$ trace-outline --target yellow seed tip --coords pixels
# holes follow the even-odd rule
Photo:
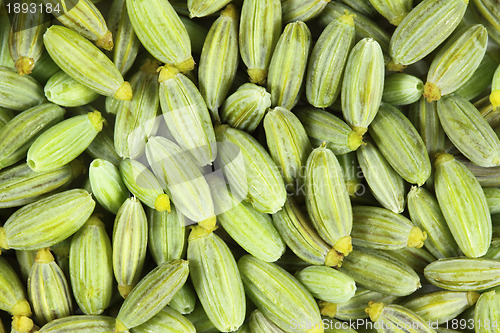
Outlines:
[[[453,156],[453,155],[446,153],[438,153],[435,158],[435,166],[451,161],[455,159]]]
[[[337,312],[337,306],[336,304],[324,301],[321,301],[318,303],[321,315],[333,318],[336,316]]]
[[[255,84],[262,85],[262,86],[266,84],[266,80],[268,72],[268,71],[264,69],[254,68],[252,69],[248,69],[247,72],[249,76],[250,82]]]
[[[337,267],[337,268],[341,266],[343,261],[344,256],[336,251],[334,248],[330,249],[325,258],[325,266],[333,267]]]
[[[424,243],[424,242],[427,238],[427,233],[419,228],[417,227],[412,227],[409,236],[407,243],[408,248],[409,247],[414,247],[419,248],[423,247]]]
[[[217,229],[216,222],[216,216],[212,216],[212,217],[198,223],[198,225],[207,230],[211,232]]]
[[[159,73],[160,72],[158,80],[161,83],[168,80],[175,78],[176,75],[180,73],[179,69],[171,65],[167,65],[158,68]]]
[[[108,51],[110,51],[112,50],[114,46],[112,33],[108,30],[105,34],[97,39],[96,44],[99,47],[104,49]]]
[[[130,83],[125,81],[117,90],[114,95],[114,98],[120,100],[127,101],[131,101],[133,97],[133,92]]]
[[[467,300],[469,305],[474,305],[477,301],[480,296],[481,295],[477,292],[473,291],[469,291],[468,293],[467,291]],[[493,294],[495,293],[494,289],[493,291],[492,290]]]
[[[493,106],[496,107],[500,106],[500,90],[494,90],[490,95],[490,101]]]
[[[134,287],[133,285],[119,285],[118,288],[118,290],[121,296],[125,299],[126,299]]]
[[[28,301],[26,300],[20,300],[12,307],[11,312],[13,316],[23,316],[30,317],[32,313],[30,305]]]
[[[366,127],[352,126],[352,129],[362,137],[363,137],[363,135],[367,132],[367,128]]]
[[[438,101],[441,97],[441,92],[438,86],[435,84],[431,82],[427,82],[424,86],[424,91],[423,95],[427,100],[430,103],[436,101]]]
[[[347,10],[344,10],[344,14],[338,19],[339,21],[349,25],[354,26],[354,18],[357,16],[353,13],[351,13]]]
[[[363,140],[363,135],[362,135],[355,131],[352,131],[352,132],[348,134],[348,148],[352,151],[354,151],[358,149],[363,143],[362,138]]]
[[[35,65],[34,59],[29,57],[19,57],[16,61],[15,66],[18,71],[19,75],[26,75],[31,74],[33,69]]]
[[[12,325],[12,329],[18,332],[23,333],[27,333],[32,331],[34,327],[34,325],[33,321],[29,318],[25,316],[14,316],[13,318]]]
[[[177,69],[182,73],[185,73],[190,71],[194,69],[195,65],[195,63],[193,57],[191,57],[187,59],[180,63],[176,64]]]
[[[102,131],[103,123],[103,119],[101,113],[98,111],[96,110],[93,112],[88,113],[88,118],[89,118],[92,125],[97,132],[98,132]]]
[[[169,214],[171,211],[170,200],[168,195],[166,194],[161,194],[156,198],[155,203],[155,209],[158,211],[167,211]]]
[[[385,305],[382,303],[375,303],[374,301],[370,301],[367,308],[365,308],[365,312],[369,315],[370,319],[374,322],[378,321]]]
[[[224,16],[230,17],[232,19],[237,19],[237,15],[236,8],[233,4],[228,4],[225,8],[221,13],[221,17]]]
[[[344,236],[337,241],[333,247],[336,251],[345,256],[348,256],[352,251],[352,241],[351,236]]]
[[[45,248],[43,249],[39,249],[36,254],[35,259],[35,263],[45,264],[50,263],[54,261],[54,258],[49,248]]]
[[[115,331],[113,331],[117,333],[124,332],[128,332],[128,328],[119,320],[117,319],[115,323]]]
[[[6,232],[4,227],[0,227],[0,249],[9,249],[7,238]]]
[[[395,60],[390,60],[386,65],[386,69],[389,71],[397,72],[401,72],[408,66],[400,64],[399,64],[394,61]]]

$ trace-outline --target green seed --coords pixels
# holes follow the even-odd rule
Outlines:
[[[37,81],[30,76],[21,76],[13,69],[5,67],[0,67],[0,82],[3,82],[0,86],[0,106],[15,111],[22,111],[40,104],[45,100],[43,89]]]
[[[0,265],[1,269],[0,274],[0,309],[4,311],[8,312],[14,316],[31,316],[31,310],[30,305],[26,299],[25,288],[21,282],[17,274],[8,262],[4,257],[0,257]]]
[[[131,328],[131,333],[141,333],[160,332],[183,333],[196,333],[196,329],[192,323],[178,312],[166,305],[160,312],[143,324],[132,329]]]
[[[424,92],[424,83],[417,77],[403,73],[394,73],[389,75],[385,78],[383,95],[382,98],[384,102],[397,106],[402,105],[408,105],[417,102]]]
[[[92,102],[99,97],[99,94],[92,89],[82,84],[62,71],[58,71],[55,75],[51,76],[44,88],[45,95],[49,101],[62,106],[69,107],[73,107],[85,105]]]
[[[108,161],[100,159],[94,159],[89,166],[89,177],[92,189],[92,192],[97,200],[105,209],[114,214],[116,214],[124,202],[129,196],[128,190],[123,182],[120,174],[118,168]]]

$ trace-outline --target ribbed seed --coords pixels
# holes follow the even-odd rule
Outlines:
[[[193,52],[197,54],[201,54],[203,45],[208,34],[208,28],[190,19],[186,16],[179,16],[186,29],[190,38],[191,47]]]
[[[297,21],[301,21],[305,22],[315,17],[321,13],[330,0],[282,0],[283,20],[285,24],[290,22]]]
[[[79,34],[67,28],[61,26],[53,25],[47,31],[44,35],[44,43],[47,50],[53,60],[60,68],[74,79],[94,90],[102,95],[111,96],[120,100],[131,100],[133,94],[129,83],[125,82],[120,72],[107,56],[95,46]]]
[[[333,151],[336,155],[341,155],[356,150],[362,143],[362,136],[353,130],[342,120],[331,113],[324,110],[305,106],[307,107],[299,107],[294,109],[294,114],[298,117],[305,129],[309,137],[312,144],[319,147],[324,142],[326,142],[328,148]]]
[[[311,34],[306,24],[300,21],[286,24],[283,32],[280,37],[273,53],[269,69],[267,86],[268,90],[271,94],[272,106],[279,106],[291,110],[297,104],[306,70],[311,41]]]
[[[134,30],[127,11],[126,0],[114,0],[110,8],[108,15],[107,23],[112,34],[114,43],[112,60],[122,75],[126,74],[132,66],[137,56],[141,44]]]
[[[61,188],[69,183],[83,171],[79,161],[75,162],[52,171],[39,173],[32,171],[27,164],[23,164],[9,168],[0,172],[0,208],[4,208],[20,206],[33,202],[41,198],[41,196]]]
[[[427,233],[419,228],[414,226],[412,222],[403,216],[383,208],[367,206],[353,206],[353,218],[352,241],[355,246],[386,250],[394,250],[409,247],[415,247],[420,248],[424,245],[424,241],[427,237]]]
[[[82,189],[74,189],[58,193],[24,206],[11,215],[0,230],[0,248],[22,250],[31,250],[38,249],[54,245],[72,235],[85,223],[90,216],[94,208],[95,203],[88,192]]]
[[[180,288],[178,292],[174,295],[169,304],[170,307],[184,315],[190,314],[194,311],[195,305],[197,302],[197,296],[192,286],[186,283]]]
[[[421,185],[430,177],[431,170],[431,166],[429,158],[424,142],[415,128],[399,109],[388,104],[383,103],[370,127],[370,135],[380,151],[398,174],[410,183]]]
[[[492,105],[496,108],[500,107],[500,66],[499,64],[496,70],[495,70],[491,85],[491,93],[489,98]]]
[[[344,255],[348,255],[352,249],[350,233],[352,228],[352,211],[351,204],[343,176],[342,170],[333,152],[322,145],[321,147],[314,149],[307,160],[306,169],[306,203],[309,214],[314,225],[320,236],[338,252]]]
[[[493,287],[500,285],[500,263],[498,260],[483,258],[443,258],[428,265],[425,269],[424,273],[427,280],[434,285],[446,290],[459,291],[478,291]]]
[[[49,79],[44,88],[44,93],[48,100],[56,104],[67,107],[73,107],[85,105],[92,102],[99,97],[98,93],[85,85],[74,79],[63,71],[59,71]]]
[[[213,14],[222,8],[230,2],[230,0],[188,0],[187,3],[190,18],[197,17],[204,17]]]
[[[274,49],[280,36],[282,23],[282,10],[280,0],[247,0],[243,2],[241,13],[239,36],[239,45],[241,57],[244,63],[248,67],[247,71],[251,82],[262,85],[266,82],[269,66]]]
[[[347,123],[358,133],[362,135],[366,132],[368,127],[374,119],[381,104],[384,85],[384,60],[381,47],[376,41],[370,38],[364,38],[356,44],[350,53],[347,62],[341,90],[342,111]]]
[[[190,263],[190,276],[199,299],[208,317],[219,331],[234,331],[242,325],[245,318],[245,310],[246,306],[243,286],[236,262],[229,248],[224,241],[214,234],[200,227],[195,227],[191,232],[188,241],[187,257]]]
[[[104,223],[97,217],[93,215],[86,223],[72,238],[69,256],[69,264],[70,278],[74,297],[81,310],[88,315],[97,315],[102,313],[108,306],[111,300],[113,285],[112,249],[110,240],[106,232]]]
[[[243,326],[236,332],[241,333],[283,333],[284,331],[282,330],[272,322],[264,316],[262,312],[258,310],[254,310],[250,315],[248,321],[247,327]],[[243,327],[247,330],[242,330]]]
[[[498,10],[497,3],[493,0],[473,0],[470,5],[482,20],[488,29],[488,32],[491,38],[495,40],[498,43],[500,43],[500,13]]]
[[[8,262],[4,257],[0,257],[0,282],[1,280],[0,289],[0,309],[9,313],[14,316],[31,316],[31,310],[30,305],[26,299],[25,288],[21,282],[17,274]]]
[[[398,26],[401,22],[412,9],[413,1],[411,0],[369,0],[372,6],[393,25]]]
[[[29,109],[20,113],[9,121],[0,131],[0,168],[4,168],[13,164],[25,158],[28,150],[35,140],[42,133],[52,126],[60,122],[65,114],[65,110],[54,104],[50,103],[46,103]]]
[[[187,77],[171,66],[166,66],[161,69],[159,78],[160,86],[160,99],[161,107],[166,124],[171,134],[178,143],[180,147],[189,152],[195,159],[198,165],[203,166],[209,164],[216,159],[217,149],[215,142],[215,136],[209,112],[201,94],[195,84]]]
[[[498,66],[498,62],[487,52],[476,70],[472,75],[460,88],[454,92],[468,100],[472,100],[479,96],[484,92],[485,92],[492,81],[495,70]]]
[[[142,44],[151,55],[160,61],[168,64],[175,65],[182,73],[187,72],[193,69],[195,64],[191,54],[191,48],[189,36],[184,25],[170,3],[168,1],[156,0],[126,0],[127,4],[128,15],[133,26],[134,30]]]
[[[286,189],[282,178],[276,165],[267,151],[261,145],[257,140],[247,133],[230,127],[226,125],[221,125],[216,127],[217,140],[219,143],[219,163],[227,179],[233,194],[246,199],[260,212],[273,214],[282,208],[286,200]]]
[[[271,95],[267,92],[265,88],[256,85],[252,83],[246,83],[239,87],[237,91],[227,97],[223,105],[222,105],[220,117],[222,122],[227,124],[234,128],[246,131],[250,133],[254,131],[263,119],[267,110],[271,105]]]
[[[31,145],[27,153],[27,164],[36,172],[47,171],[56,169],[70,162],[80,155],[90,144],[96,136],[102,129],[103,123],[103,119],[99,111],[95,111],[85,115],[75,116],[62,121],[42,133]]]
[[[492,333],[497,332],[499,328],[500,316],[500,296],[494,291],[490,291],[482,294],[477,303],[475,310],[474,318],[475,324],[475,331],[478,333]]]
[[[30,74],[44,51],[43,41],[42,36],[50,24],[46,19],[44,11],[27,12],[19,11],[19,13],[15,13],[11,22],[9,37],[9,46],[10,54],[20,75],[25,75]],[[41,1],[35,1],[35,5],[41,5]]]
[[[65,317],[71,315],[72,311],[72,304],[71,293],[67,282],[63,272],[56,263],[49,249],[40,249],[37,253],[33,267],[32,267],[28,281],[28,292],[37,324],[43,325],[55,319]]]
[[[53,8],[60,8],[61,10],[56,17],[59,21],[67,27],[77,32],[86,38],[94,42],[97,46],[105,49],[109,51],[113,49],[113,37],[111,33],[108,29],[104,18],[97,7],[89,0],[42,0],[46,5],[51,4]]]
[[[378,42],[385,55],[388,52],[390,39],[391,37],[388,32],[381,28],[379,24],[361,13],[355,11],[350,7],[337,1],[330,1],[325,8],[319,18],[319,22],[324,26],[328,25],[332,20],[340,17],[344,14],[346,10],[356,15],[353,17],[356,35],[356,39],[359,40],[365,38],[371,38]]]
[[[188,152],[183,150],[173,142],[161,137],[151,137],[146,146],[146,155],[156,177],[162,185],[167,187],[172,201],[180,213],[209,230],[213,230],[215,226],[216,220],[213,202],[207,182],[200,170],[196,165],[194,160]]]
[[[132,329],[131,328],[131,333],[148,333],[153,332],[192,333],[196,333],[196,330],[194,326],[188,319],[183,316],[177,311],[168,306],[167,306],[160,311],[160,312],[143,324]]]
[[[218,329],[214,325],[209,319],[204,311],[202,305],[198,303],[194,311],[187,316],[188,320],[192,322],[196,329],[196,333],[217,333]]]
[[[149,233],[148,247],[155,261],[158,265],[173,260],[182,258],[186,249],[186,226],[187,222],[185,217],[172,206],[170,212],[162,211],[161,212],[151,208],[147,210]]]
[[[402,304],[405,307],[413,311],[423,319],[432,322],[437,322],[438,324],[442,324],[449,320],[456,318],[459,315],[465,310],[475,304],[480,295],[479,293],[473,291],[469,292],[440,291],[422,295],[415,298]]]
[[[457,90],[470,79],[480,64],[485,53],[488,39],[487,30],[480,23],[469,28],[465,31],[461,30],[451,36],[449,40],[445,43],[432,61],[427,77],[427,81],[424,88],[424,95],[429,102],[438,100],[443,96],[454,92]]]
[[[200,59],[198,71],[200,91],[206,103],[208,108],[211,112],[212,118],[216,122],[220,120],[218,109],[223,103],[235,77],[239,59],[238,54],[238,15],[237,10],[234,5],[230,4],[222,11],[221,15],[212,25],[205,40]]]
[[[0,108],[0,131],[14,116],[13,112],[5,108],[1,107]]]
[[[369,314],[371,320],[376,323],[379,323],[381,328],[377,329],[378,332],[387,332],[401,333],[411,331],[411,332],[426,333],[435,333],[434,329],[430,327],[430,323],[426,321],[414,312],[400,305],[386,305],[382,303],[377,303],[370,301],[365,311]]]
[[[129,294],[139,280],[141,275],[146,255],[148,239],[148,227],[146,215],[140,202],[134,197],[126,200],[121,207],[116,216],[113,229],[113,269],[115,277],[118,283],[118,290],[123,298],[127,298]]]
[[[19,265],[21,275],[24,282],[26,282],[29,276],[36,254],[37,250],[27,250],[29,251],[16,250],[15,253],[17,261]]]
[[[158,211],[165,211],[170,212],[170,200],[168,195],[164,193],[163,187],[164,188],[150,170],[140,162],[136,160],[126,159],[120,162],[119,168],[122,180],[129,191],[139,199],[145,205]]]
[[[355,281],[347,275],[339,271],[329,267],[321,266],[310,266],[296,273],[295,276],[311,293],[316,298],[325,301],[335,303],[341,303],[349,301],[354,296],[356,289]]]
[[[358,162],[365,178],[372,193],[381,205],[395,213],[399,213],[403,212],[405,204],[405,183],[403,179],[391,166],[373,143],[367,141],[366,144],[359,147],[356,153]]]
[[[436,172],[435,179],[435,183],[436,195],[444,217],[455,240],[464,254],[469,257],[479,257],[485,254],[489,247],[492,233],[491,218],[486,199],[483,191],[478,181],[466,167],[455,159],[452,155],[446,154],[439,154],[435,163]]]
[[[13,69],[6,67],[0,67],[0,106],[15,111],[22,111],[40,104],[45,100],[43,89],[37,81],[30,76],[21,76]]]
[[[412,64],[423,58],[435,49],[453,32],[460,22],[464,14],[467,7],[468,1],[464,0],[425,0],[412,9],[409,13],[398,26],[391,38],[389,50],[393,65],[400,67]]]
[[[97,200],[105,209],[114,214],[116,214],[125,200],[130,196],[127,188],[123,182],[120,174],[118,168],[108,161],[100,159],[94,159],[89,166],[89,177],[92,189],[92,192]]]
[[[114,129],[114,143],[117,154],[123,158],[137,158],[143,154],[147,139],[157,131],[158,125],[157,115],[159,106],[159,87],[157,70],[158,64],[156,60],[147,59],[144,63],[139,71],[131,77],[130,81],[134,94],[132,101],[118,101],[116,104],[116,119]]]
[[[160,265],[148,273],[137,285],[131,292],[122,305],[116,318],[116,331],[121,332],[127,329],[134,328],[145,323],[159,313],[168,303],[174,295],[184,284],[188,277],[189,269],[187,260],[174,260]]]
[[[15,65],[10,54],[8,44],[9,46],[9,40],[10,22],[7,10],[3,3],[0,6],[0,66],[7,67],[11,69],[15,69]]]
[[[383,95],[382,98],[384,102],[397,106],[402,105],[408,105],[417,102],[424,92],[424,84],[418,77],[403,73],[394,73],[389,75],[385,78]]]
[[[337,19],[334,19],[323,31],[314,47],[310,58],[307,72],[306,87],[306,93],[307,99],[311,105],[320,108],[328,107],[337,99],[341,87],[340,83],[350,50],[354,44],[355,31],[353,18],[353,14],[347,13]]]
[[[403,296],[410,295],[421,286],[419,277],[411,267],[399,260],[381,251],[361,248],[353,251],[349,256],[345,257],[340,271],[352,277],[356,282],[356,284],[364,288],[382,293],[387,295],[398,296]]]
[[[358,190],[363,190],[362,187],[361,181],[363,177],[362,173],[358,172],[360,167],[355,152],[350,152],[345,154],[336,156],[342,169],[348,193],[351,198],[355,198],[359,194]]]
[[[75,315],[77,316],[70,316],[53,320],[45,325],[40,329],[40,333],[66,333],[97,332],[111,332],[115,326],[115,318],[104,316]]]
[[[466,159],[458,159],[476,178],[480,184],[480,185],[485,187],[492,186],[500,186],[500,167],[491,167],[487,168],[478,166]]]
[[[490,212],[490,214],[495,214],[500,213],[500,188],[492,187],[490,188],[483,188],[487,202]]]
[[[282,329],[294,333],[320,333],[324,332],[321,322],[318,306],[309,292],[291,275],[274,264],[261,261],[249,255],[245,255],[238,261],[238,265],[245,288],[246,294],[263,314],[276,325]],[[301,325],[296,321],[300,321]]]
[[[424,242],[425,247],[437,258],[455,257],[460,255],[460,250],[453,237],[447,225],[438,203],[434,196],[424,188],[413,186],[408,194],[408,209],[412,222],[427,233],[428,238]]]
[[[401,261],[409,266],[416,272],[421,276],[423,276],[424,268],[429,264],[437,260],[424,248],[407,247],[402,249],[385,251],[385,253],[396,259]]]

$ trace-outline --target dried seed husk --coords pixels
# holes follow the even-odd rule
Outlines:
[[[399,214],[383,208],[368,206],[354,206],[352,210],[353,216],[352,241],[354,245],[369,248],[387,250],[395,250],[407,247],[414,247],[421,248],[424,244],[424,242],[427,237],[427,233],[414,225],[410,220]]]
[[[498,327],[500,320],[500,296],[494,291],[490,291],[482,294],[477,302],[474,315],[475,327],[474,326],[476,333],[493,333],[498,331]]]
[[[151,137],[146,146],[146,155],[149,163],[152,168],[155,175],[162,185],[168,187],[169,195],[173,203],[179,212],[193,221],[198,223],[209,230],[215,229],[216,219],[213,202],[207,182],[194,160],[188,151],[183,150],[173,142],[161,137]]]
[[[9,263],[4,257],[0,257],[0,282],[1,280],[0,289],[0,309],[7,312],[14,316],[31,316],[31,310],[30,305],[27,300],[24,287],[17,274]]]
[[[331,0],[282,0],[282,9],[283,21],[285,24],[291,22],[297,21],[301,21],[305,22],[319,15],[323,11],[325,7]]]
[[[233,194],[246,199],[260,212],[273,214],[280,210],[283,206],[287,196],[284,182],[276,165],[267,151],[261,145],[258,141],[249,134],[240,130],[231,128],[226,125],[216,126],[216,134],[219,145],[219,157],[218,162],[227,179]]]
[[[270,263],[266,263],[250,255],[246,255],[238,260],[238,265],[245,288],[246,294],[263,314],[276,325],[282,329],[294,333],[321,333],[324,331],[321,323],[321,319],[318,307],[310,293],[291,275],[275,264]],[[297,320],[301,321],[302,325],[298,324]]]
[[[46,103],[29,109],[20,113],[9,121],[0,131],[0,168],[4,168],[13,164],[25,158],[28,150],[35,140],[42,133],[52,126],[60,122],[63,118],[65,110],[54,104],[50,103]]]
[[[116,318],[116,331],[119,332],[126,329],[134,328],[145,323],[159,313],[168,303],[177,291],[183,286],[187,279],[189,272],[188,261],[184,260],[172,260],[172,261],[161,264],[146,275],[131,292],[122,305]]]
[[[456,91],[471,78],[483,59],[486,50],[488,39],[487,30],[483,25],[477,24],[465,30],[461,29],[450,37],[433,59],[427,77],[427,81],[424,88],[424,95],[429,102],[439,100],[442,96],[447,95]]]
[[[431,171],[431,163],[424,142],[413,125],[399,109],[383,102],[378,112],[370,127],[370,135],[380,151],[398,174],[410,183],[421,186],[430,177]]]
[[[190,39],[186,29],[176,12],[168,1],[156,0],[126,0],[127,4],[128,15],[136,34],[142,44],[151,55],[160,61],[175,66],[182,72],[187,72],[193,69],[195,64],[191,54],[191,48]]]
[[[231,0],[188,0],[187,3],[190,18],[200,17],[204,17],[213,14],[228,4]]]
[[[53,25],[44,33],[44,44],[48,53],[54,61],[60,68],[74,79],[101,94],[107,96],[112,96],[117,99],[122,100],[131,100],[133,95],[129,82],[125,82],[120,72],[107,56],[100,50],[86,39],[79,34],[67,28],[61,26]]]
[[[319,108],[324,108],[330,106],[337,98],[340,91],[341,84],[340,83],[350,50],[354,44],[355,30],[353,18],[353,14],[348,12],[337,19],[332,20],[321,34],[312,51],[307,70],[306,89],[306,94],[308,102],[312,105]]]
[[[395,106],[412,104],[418,101],[421,97],[424,91],[424,84],[418,77],[404,73],[394,73],[385,77],[383,94],[382,98],[384,102],[388,103]]]
[[[347,275],[339,271],[329,267],[321,266],[310,266],[296,273],[295,276],[316,299],[334,303],[343,303],[349,301],[354,296],[356,289],[355,281]]]
[[[168,306],[167,306],[160,311],[160,312],[143,324],[132,329],[131,328],[131,333],[152,333],[159,332],[182,333],[196,333],[196,330],[194,326],[188,319],[183,316],[177,311]]]
[[[243,324],[245,317],[246,302],[245,301],[245,294],[240,274],[237,264],[229,248],[222,239],[211,232],[204,229],[198,226],[193,229],[189,235],[187,255],[190,265],[190,275],[194,288],[206,314],[215,327],[221,331],[225,331],[229,332],[234,331]]]
[[[403,306],[413,311],[423,319],[423,320],[431,322],[437,322],[438,324],[442,324],[449,320],[454,319],[464,311],[475,304],[481,294],[473,291],[467,292],[439,291],[422,295],[408,301],[402,303]]]
[[[118,168],[108,161],[101,159],[94,159],[89,166],[89,177],[93,194],[102,207],[114,214],[116,214],[125,200],[130,196],[127,188],[123,182]]]
[[[424,242],[425,247],[437,258],[455,257],[460,255],[460,250],[449,229],[440,207],[435,197],[430,192],[423,188],[413,186],[408,194],[408,210],[413,223],[427,233],[427,238]]]
[[[9,35],[9,48],[10,54],[15,64],[16,69],[20,75],[25,75],[30,74],[44,51],[43,41],[42,36],[48,27],[50,22],[46,19],[44,10],[26,11],[22,10],[13,14]],[[35,6],[42,5],[40,1],[34,1]]]
[[[141,44],[134,30],[127,11],[126,0],[114,0],[111,5],[108,15],[107,24],[113,37],[113,54],[112,58],[113,62],[122,75],[125,75],[131,68],[137,56]]]
[[[352,249],[350,233],[352,228],[352,211],[351,204],[345,183],[343,173],[337,159],[332,151],[322,145],[321,147],[314,149],[308,158],[306,166],[306,204],[309,215],[314,225],[320,236],[338,252],[344,255],[348,255]]]
[[[40,329],[40,333],[79,333],[102,332],[111,332],[115,326],[115,318],[104,316],[74,315],[62,318],[56,319],[46,324]]]
[[[319,146],[324,142],[326,142],[329,149],[337,155],[341,155],[356,150],[362,143],[362,136],[353,130],[342,120],[333,114],[324,110],[306,106],[295,108],[293,112],[299,119],[304,127],[311,142],[315,146]]]
[[[60,12],[55,16],[62,24],[78,33],[84,37],[94,42],[97,46],[109,51],[113,49],[113,38],[112,33],[108,30],[106,22],[99,10],[90,0],[41,0],[47,5],[51,4],[53,8],[59,8]]]
[[[85,115],[75,116],[62,121],[54,125],[40,135],[36,139],[29,148],[27,154],[27,163],[33,170],[38,172],[54,170],[72,161],[76,158],[86,149],[101,130],[103,125],[103,119],[99,111],[94,111]]]
[[[204,166],[211,163],[215,160],[217,152],[217,147],[215,143],[215,136],[209,112],[201,94],[195,84],[187,77],[179,72],[176,68],[168,65],[162,68],[159,76],[160,88],[160,99],[161,107],[165,121],[170,132],[181,148],[187,151],[195,158],[196,162],[199,166]]]
[[[301,21],[297,21],[286,25],[278,41],[270,62],[267,85],[267,89],[271,94],[272,106],[279,106],[290,110],[297,104],[301,91],[307,65],[309,55],[311,40],[311,34],[309,29],[306,24]]]
[[[40,104],[46,99],[42,87],[35,79],[30,76],[21,76],[13,69],[0,66],[0,82],[3,82],[0,86],[0,106],[15,111],[22,111]]]
[[[192,286],[187,283],[185,283],[173,297],[169,303],[169,307],[175,310],[184,315],[187,315],[193,312],[195,305],[197,301],[197,296]]]
[[[115,105],[116,109],[116,119],[114,129],[114,141],[115,149],[118,155],[123,158],[137,158],[144,153],[145,146],[148,138],[156,133],[159,125],[159,120],[157,116],[160,101],[158,75],[156,72],[159,63],[155,60],[147,59],[144,63],[139,71],[131,77],[130,81],[134,94],[132,101],[118,101]]]
[[[443,153],[438,155],[435,164],[436,171],[435,180],[435,189],[438,202],[449,228],[455,240],[464,254],[469,257],[476,258],[484,255],[490,246],[492,234],[491,216],[484,193],[478,181],[468,169],[451,155]]]
[[[22,207],[12,214],[0,230],[0,248],[6,249],[27,250],[34,250],[54,245],[66,239],[80,229],[90,216],[95,206],[95,203],[90,194],[86,191],[82,189],[72,189],[52,195]]]
[[[212,119],[216,122],[220,121],[218,109],[223,103],[235,77],[239,59],[238,44],[238,15],[237,10],[234,5],[230,4],[222,11],[221,15],[212,25],[205,40],[201,54],[198,71],[199,85],[200,91],[205,101],[208,108],[211,112]]]
[[[363,248],[359,248],[353,251],[349,256],[345,257],[340,271],[352,277],[356,282],[356,284],[364,288],[382,293],[387,295],[398,296],[406,296],[411,294],[421,286],[419,277],[415,271],[409,266],[401,261],[381,251]]]
[[[261,122],[264,117],[267,110],[271,105],[271,96],[264,87],[258,86],[252,83],[245,83],[238,88],[236,92],[227,97],[222,106],[220,116],[222,122],[231,126],[231,127],[252,133]]]
[[[482,93],[486,92],[489,85],[491,84],[495,70],[498,66],[498,62],[491,56],[489,52],[487,52],[476,70],[472,75],[460,88],[454,92],[468,100],[472,100],[482,95]]]
[[[83,167],[78,160],[74,162],[53,171],[43,172],[35,172],[25,163],[3,170],[0,174],[0,208],[4,208],[20,206],[36,201],[43,195],[62,188],[68,184],[82,172]]]
[[[405,206],[405,183],[403,179],[391,166],[373,143],[368,141],[365,145],[361,145],[356,152],[357,159],[360,167],[371,191],[374,196],[381,205],[395,213],[402,213]]]
[[[456,258],[442,258],[428,265],[425,269],[424,273],[427,280],[434,285],[446,290],[459,291],[478,291],[493,287],[500,285],[500,261],[487,258],[464,258],[458,257]]]
[[[374,119],[376,115],[380,105],[384,88],[384,60],[381,47],[376,41],[370,38],[364,38],[356,44],[351,51],[346,66],[341,91],[342,112],[347,123],[358,133],[362,135],[366,132],[368,127]]]
[[[223,178],[214,177],[210,177],[208,181],[211,189],[217,215],[217,220],[228,234],[244,249],[249,253],[263,261],[269,262],[273,262],[279,259],[285,250],[285,245],[278,232],[273,225],[271,217],[267,214],[259,212],[249,203],[242,200],[243,198],[233,195],[225,182]]]
[[[401,22],[412,9],[413,4],[413,0],[368,0],[371,4],[376,10],[379,13],[387,19],[392,25],[398,26]]]
[[[304,209],[302,209],[296,199],[292,197],[288,197],[283,209],[272,215],[274,225],[289,248],[301,259],[311,264],[316,265],[337,266],[341,261],[341,256],[326,243],[318,234]]]
[[[248,320],[248,324],[247,331],[242,331],[241,328],[236,332],[241,333],[283,333],[285,332],[268,319],[266,318],[262,312],[256,309],[250,315]]]
[[[44,88],[45,95],[49,101],[62,106],[69,107],[75,107],[85,105],[92,102],[99,97],[99,94],[95,91],[74,79],[63,71],[59,71],[48,80]]]
[[[281,34],[282,20],[282,10],[280,0],[245,0],[242,5],[239,35],[239,45],[241,57],[248,69],[247,71],[251,82],[257,84],[264,85],[266,81],[270,62],[275,47]]]
[[[151,171],[139,161],[130,159],[125,159],[120,162],[119,168],[122,179],[125,185],[130,191],[135,196],[145,205],[158,211],[165,211],[170,212],[170,199],[168,195],[164,193],[163,187]]]
[[[464,0],[425,0],[412,9],[398,26],[391,38],[389,49],[389,53],[392,58],[393,65],[398,66],[404,66],[412,64],[420,60],[437,48],[443,41],[451,35],[460,22],[467,8],[468,1]]]
[[[97,216],[92,216],[80,230],[72,237],[69,255],[69,268],[71,284],[75,299],[82,312],[88,315],[96,315],[100,314],[107,308],[111,301],[113,285],[112,249],[110,240],[106,232],[104,223]]]
[[[164,262],[182,258],[185,252],[187,242],[186,235],[186,226],[187,222],[185,217],[172,206],[170,212],[164,211],[158,211],[155,209],[150,208],[147,210],[147,214],[149,230],[149,235],[148,246],[153,258],[158,265]]]
[[[423,333],[435,333],[434,329],[430,327],[430,322],[426,321],[414,312],[400,305],[387,305],[383,303],[377,303],[370,301],[365,311],[369,314],[371,321],[381,324],[377,330],[380,333],[387,332],[401,333],[409,331]]]
[[[56,263],[53,256],[48,248],[38,250],[38,251],[28,279],[28,295],[33,308],[34,316],[38,324],[43,325],[53,320],[71,315],[72,313],[72,302],[71,293],[65,276],[62,270]]]
[[[146,255],[148,240],[148,227],[147,218],[141,203],[134,197],[127,199],[122,205],[116,215],[113,230],[113,252],[113,267],[114,275],[118,284],[118,289],[122,297],[126,299],[131,291],[140,279]]]

